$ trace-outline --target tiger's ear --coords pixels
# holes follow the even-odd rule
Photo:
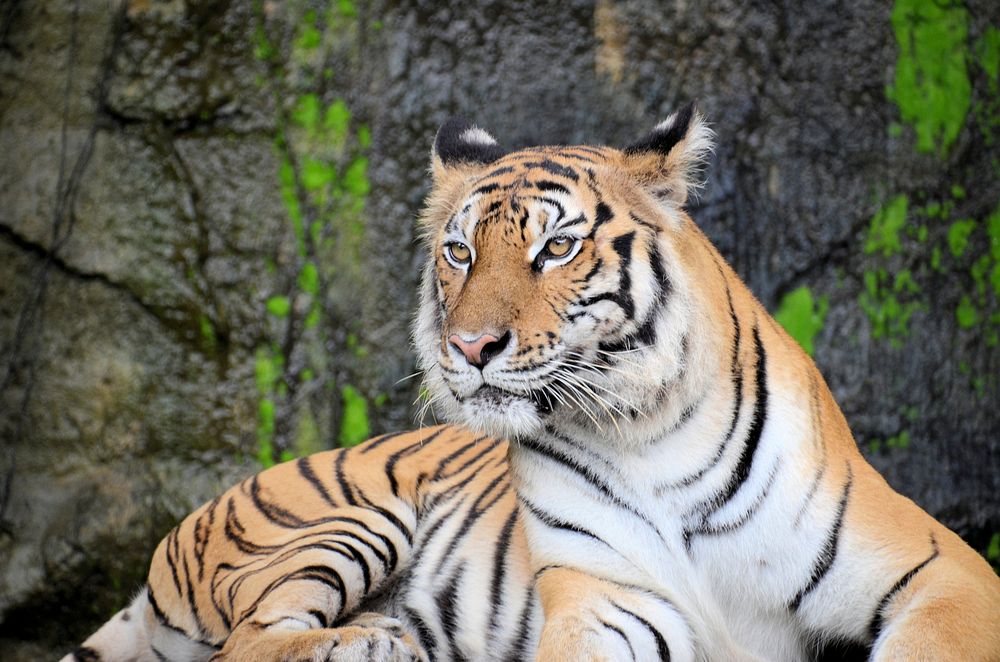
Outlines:
[[[439,182],[445,177],[455,172],[466,172],[492,162],[503,156],[505,152],[491,134],[460,117],[451,117],[439,128],[434,143],[432,154],[432,171],[435,182]]]
[[[691,103],[671,115],[644,137],[623,150],[625,169],[643,186],[658,199],[680,206],[684,204],[692,192],[701,186],[700,173],[708,155],[714,147],[712,140],[714,133]]]

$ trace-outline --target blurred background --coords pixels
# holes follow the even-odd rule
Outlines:
[[[819,363],[866,456],[888,479],[997,563],[1000,552],[1000,7],[995,0],[914,0],[835,2],[537,1],[171,0],[0,0],[0,659],[54,657],[122,605],[143,580],[149,555],[161,537],[186,513],[240,478],[289,457],[356,442],[381,431],[413,427],[420,396],[408,332],[421,258],[413,224],[427,187],[427,157],[436,127],[451,113],[471,117],[511,147],[542,143],[627,144],[687,100],[696,100],[718,133],[718,145],[694,217],[759,297]]]

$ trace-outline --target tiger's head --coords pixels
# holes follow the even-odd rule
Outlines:
[[[444,417],[492,435],[513,438],[531,434],[550,421],[641,436],[642,421],[660,401],[667,401],[689,354],[686,346],[697,323],[687,314],[695,295],[685,266],[685,238],[694,227],[683,209],[711,143],[711,131],[690,105],[668,118],[642,139],[622,150],[606,147],[537,147],[506,153],[488,132],[458,119],[450,120],[439,129],[432,155],[433,184],[421,221],[429,257],[425,267],[414,337],[428,395]]]

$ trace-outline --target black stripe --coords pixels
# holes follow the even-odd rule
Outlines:
[[[280,545],[259,545],[244,538],[242,534],[245,532],[245,528],[237,517],[234,499],[231,495],[227,502],[227,511],[224,532],[228,540],[234,544],[240,551],[246,554],[257,555],[268,554],[280,549]]]
[[[527,653],[528,638],[530,631],[531,617],[535,604],[534,597],[534,585],[529,585],[525,593],[524,602],[522,610],[519,617],[519,623],[517,635],[513,643],[513,647],[509,654],[505,657],[505,662],[522,662],[529,657]]]
[[[183,562],[182,566],[184,575],[186,590],[186,597],[190,612],[194,620],[197,631],[200,638],[204,638],[207,633],[201,618],[198,607],[192,582],[186,552],[181,557]]]
[[[512,510],[500,532],[498,539],[494,549],[493,569],[490,586],[490,606],[489,633],[492,640],[496,632],[503,595],[503,586],[507,570],[507,563],[509,556],[509,550],[513,529],[517,519],[517,510],[515,506]]]
[[[101,662],[101,656],[95,649],[85,646],[81,646],[73,650],[72,657],[79,662]]]
[[[594,222],[588,235],[590,238],[594,237],[596,232],[600,226],[613,219],[613,213],[611,209],[603,200],[599,200],[596,204]]]
[[[441,590],[433,597],[437,607],[441,625],[445,635],[448,649],[442,652],[442,658],[450,660],[466,660],[465,656],[455,647],[455,635],[459,626],[457,614],[458,590],[466,568],[465,562],[457,566]]]
[[[513,172],[515,168],[511,166],[503,166],[495,169],[487,173],[481,177],[476,181],[481,182],[493,177]]]
[[[647,525],[662,538],[658,527],[645,515],[618,495],[614,493],[600,475],[590,468],[577,462],[574,458],[550,446],[545,445],[536,440],[525,439],[518,442],[518,445],[564,467],[579,476],[615,505],[629,513]]]
[[[633,646],[624,632],[624,631],[617,627],[598,617],[597,618],[602,626],[621,637],[628,647],[630,656],[634,660],[636,659],[636,655]]]
[[[462,473],[485,456],[491,453],[502,441],[498,439],[491,439],[489,443],[483,446],[481,450],[451,471],[446,473],[442,468],[439,473],[435,473],[435,478],[439,480],[456,476]],[[471,443],[472,446],[476,446],[486,440],[486,436],[478,438]]]
[[[167,537],[165,548],[165,559],[170,569],[174,586],[178,595],[182,595],[183,591],[177,570],[176,559],[178,544],[178,537],[179,525],[171,530]]]
[[[619,269],[620,281],[618,295],[618,302],[625,312],[627,318],[632,319],[635,313],[633,300],[631,292],[631,275],[630,271],[632,256],[632,251],[635,234],[633,231],[612,239],[612,247],[619,257]]]
[[[306,525],[306,521],[281,506],[264,500],[261,495],[261,488],[258,474],[250,478],[248,494],[254,506],[267,520],[276,525],[285,528],[300,528]]]
[[[821,463],[814,477],[811,485],[795,518],[793,524],[793,528],[798,528],[809,504],[817,493],[823,477],[828,465],[828,455],[824,453]]]
[[[720,509],[736,494],[749,477],[765,424],[767,416],[768,390],[766,381],[767,377],[767,357],[760,337],[759,328],[756,324],[753,329],[754,348],[757,359],[755,383],[755,404],[753,416],[746,440],[738,462],[737,466],[726,490],[721,496],[714,510]]]
[[[251,617],[260,605],[273,591],[287,583],[294,581],[306,581],[319,583],[338,593],[340,599],[337,614],[343,609],[346,603],[346,589],[343,580],[336,570],[327,566],[315,565],[310,565],[298,569],[293,572],[275,579],[265,588],[244,612],[237,621],[237,625]]]
[[[666,642],[663,636],[649,621],[635,613],[623,607],[614,601],[610,601],[613,606],[622,612],[632,617],[643,625],[650,633],[653,637],[656,643],[658,655],[662,662],[669,662],[670,658],[670,653]]]
[[[442,434],[447,428],[442,428],[425,438],[411,445],[397,451],[388,457],[385,464],[384,469],[390,484],[391,490],[394,496],[399,497],[399,488],[398,481],[395,475],[395,467],[398,462],[405,457],[419,452],[425,444],[429,444]]]
[[[412,545],[413,539],[411,530],[391,511],[378,505],[369,499],[361,489],[357,488],[359,498],[363,501],[366,507],[380,515],[387,520],[403,535],[407,543]]]
[[[465,539],[466,535],[476,521],[503,497],[510,490],[509,476],[505,470],[496,476],[479,494],[470,507],[461,523],[442,553],[434,575],[440,574],[444,565],[450,558],[453,552],[460,542]],[[506,485],[491,497],[491,494],[498,485],[506,480]]]
[[[217,496],[210,503],[205,512],[196,521],[194,536],[195,540],[194,551],[196,559],[198,562],[198,582],[204,581],[205,556],[212,530],[214,529],[215,517],[216,511],[221,500],[221,496]],[[207,523],[204,522],[207,516]]]
[[[486,194],[494,191],[501,187],[499,184],[494,182],[480,186],[472,191],[471,195],[482,194]]]
[[[586,223],[587,219],[586,215],[582,211],[578,216],[560,225],[559,228],[561,230],[567,228],[572,227]]]
[[[752,520],[769,494],[779,471],[781,462],[780,457],[776,462],[763,489],[742,515],[734,520],[717,525],[705,524],[692,532],[701,535],[722,535],[732,533],[740,529]]]
[[[693,535],[708,527],[708,519],[727,504],[745,483],[749,477],[767,416],[767,404],[768,394],[766,380],[766,357],[759,333],[759,327],[755,324],[753,331],[755,353],[757,357],[756,366],[756,390],[753,417],[737,465],[722,491],[697,508],[701,511],[700,524],[684,530],[683,535],[686,547],[690,552]]]
[[[409,433],[407,432],[392,432],[373,439],[353,449],[360,452],[362,454],[366,454],[378,448],[382,445],[398,437]]]
[[[878,639],[883,627],[884,612],[896,595],[906,587],[916,574],[939,556],[940,551],[936,540],[932,532],[930,539],[933,551],[927,558],[918,564],[901,577],[879,601],[869,626],[869,634],[873,642]]]
[[[588,537],[609,547],[610,545],[594,533],[576,524],[561,519],[543,510],[523,497],[519,495],[519,501],[534,517],[547,526],[551,528],[563,530]]]
[[[159,606],[156,601],[151,587],[147,587],[146,593],[148,602],[159,625],[179,634],[197,643],[217,650],[221,648],[221,645],[206,640],[193,635],[180,627],[173,624]]]
[[[847,466],[847,478],[845,482],[834,522],[816,560],[808,583],[793,597],[788,606],[791,611],[797,611],[803,599],[814,590],[833,565],[836,557],[839,540],[853,479],[853,469],[848,461]]]
[[[310,548],[322,548],[342,555],[356,563],[360,570],[362,575],[363,585],[363,593],[367,595],[371,589],[372,585],[371,576],[371,569],[367,560],[361,552],[352,545],[346,542],[340,541],[332,541],[328,544],[320,543],[311,544],[305,547],[296,548],[296,552]],[[338,545],[334,548],[332,545]]]
[[[307,456],[300,459],[296,462],[296,466],[299,473],[330,506],[337,507],[337,503],[333,500],[313,470],[311,463],[311,456]]]
[[[671,283],[665,271],[662,258],[657,241],[654,239],[650,242],[651,246],[649,250],[650,258],[650,265],[655,279],[660,288],[658,293],[658,297],[661,303],[666,300],[672,288]]]
[[[418,638],[421,646],[431,660],[435,660],[436,644],[436,639],[425,619],[414,609],[408,606],[403,607],[404,616],[416,632]]]
[[[656,343],[657,337],[657,329],[663,307],[671,291],[672,287],[663,267],[662,260],[658,245],[653,240],[650,250],[650,265],[659,288],[656,300],[652,304],[643,321],[637,330],[618,341],[599,344],[602,350],[610,352],[619,352],[634,348],[650,347]],[[686,356],[686,350],[681,354]]]
[[[344,472],[343,465],[347,457],[347,452],[341,449],[335,461],[335,478],[347,504],[353,506],[357,505],[357,501],[354,496],[353,492]]]
[[[656,487],[658,492],[681,487],[688,487],[698,481],[721,461],[735,432],[742,409],[743,399],[743,371],[740,359],[741,347],[741,326],[733,304],[731,293],[728,283],[723,275],[730,316],[734,332],[734,339],[731,353],[730,370],[734,393],[733,402],[733,408],[729,427],[714,455],[707,465],[693,473],[675,482]]]
[[[650,222],[646,221],[638,216],[633,212],[629,212],[630,219],[634,222],[647,228],[651,230],[655,233],[660,233],[660,228],[656,225]]]
[[[619,283],[617,291],[596,294],[578,302],[579,306],[586,307],[608,299],[614,302],[623,309],[626,319],[632,319],[635,311],[634,301],[631,293],[631,279],[630,268],[632,256],[632,246],[635,235],[634,231],[614,238],[611,245],[619,257]],[[606,344],[602,343],[600,348],[604,349]]]
[[[523,162],[523,167],[528,168],[539,168],[552,174],[564,177],[575,182],[579,180],[579,176],[575,170],[570,167],[561,165],[550,159],[546,158],[540,161]]]
[[[570,193],[569,189],[565,186],[559,183],[549,180],[541,180],[531,183],[538,189],[544,191],[555,191],[566,194]]]

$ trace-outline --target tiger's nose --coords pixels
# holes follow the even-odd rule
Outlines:
[[[508,331],[499,338],[490,334],[484,334],[473,340],[467,342],[457,334],[452,334],[448,339],[449,343],[461,352],[470,364],[482,369],[496,356],[506,348],[510,341],[511,333]]]

